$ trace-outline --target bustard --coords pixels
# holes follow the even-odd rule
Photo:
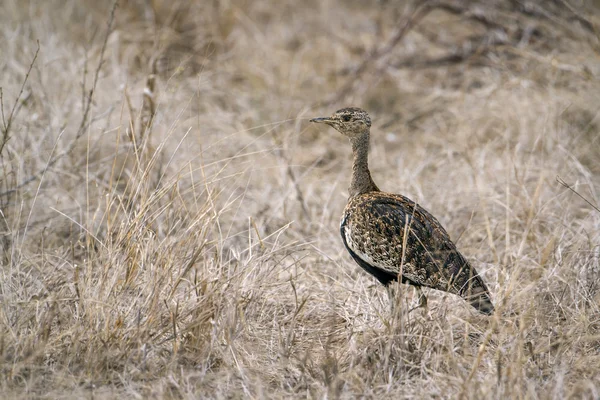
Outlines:
[[[494,308],[487,287],[477,272],[461,254],[437,219],[415,202],[401,195],[382,192],[372,179],[368,165],[368,155],[371,120],[367,112],[359,108],[342,108],[329,117],[310,119],[311,122],[328,124],[350,139],[353,153],[353,168],[348,201],[343,214],[340,230],[343,242],[350,254],[359,265],[386,286],[398,280],[416,287],[423,305],[426,301],[420,288],[427,287],[459,295],[484,314],[493,314]]]

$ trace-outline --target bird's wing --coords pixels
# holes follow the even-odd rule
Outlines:
[[[407,198],[397,195],[390,195],[384,197],[370,198],[357,205],[354,212],[346,219],[344,233],[346,246],[360,259],[371,266],[403,278],[414,284],[457,293],[454,277],[459,274],[461,269],[470,268],[469,264],[458,252],[444,229],[436,219],[424,209]]]

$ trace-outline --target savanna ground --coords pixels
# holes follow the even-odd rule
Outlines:
[[[581,1],[416,3],[384,1],[120,1],[115,10],[111,1],[3,0],[0,5],[0,85],[2,89],[0,216],[0,390],[3,398],[509,398],[599,398],[600,392],[600,119],[599,4]],[[367,109],[373,118],[371,164],[374,177],[382,189],[410,196],[437,216],[489,285],[498,311],[491,318],[480,315],[457,297],[428,290],[429,311],[407,311],[415,300],[413,288],[402,286],[399,315],[391,316],[385,289],[355,265],[343,247],[338,228],[350,174],[350,146],[334,129],[307,123],[349,104]]]

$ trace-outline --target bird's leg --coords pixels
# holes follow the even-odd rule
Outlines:
[[[416,291],[418,296],[419,296],[419,307],[422,307],[427,310],[427,298],[424,294],[421,288],[422,287],[416,287]]]
[[[390,304],[391,312],[391,313],[392,318],[395,314],[395,305],[396,301],[394,287],[393,283],[391,284],[386,285],[386,288]]]

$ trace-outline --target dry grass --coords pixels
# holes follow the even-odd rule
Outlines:
[[[410,12],[404,4],[348,2],[244,1],[122,1],[111,20],[109,2],[3,0],[0,9],[0,63],[3,110],[0,192],[0,300],[0,389],[3,398],[356,398],[598,398],[600,394],[600,212],[555,180],[559,176],[594,205],[600,204],[600,75],[597,37],[577,18],[540,18],[538,5],[514,19],[509,2],[497,1],[494,20],[506,24],[508,41],[472,42],[493,27],[448,10],[432,10],[390,50],[370,61],[345,93],[354,69],[373,48],[384,45]],[[415,312],[391,319],[385,290],[353,264],[338,236],[338,223],[347,195],[350,149],[340,134],[308,124],[307,118],[325,115],[344,105],[363,106],[374,118],[371,159],[374,178],[384,190],[404,193],[434,212],[489,284],[499,311],[491,318],[480,316],[454,296],[429,291],[430,314]],[[572,5],[582,19],[598,25],[597,10],[581,2]],[[427,64],[450,50],[458,49],[464,60]],[[402,304],[413,302],[413,289],[402,287]],[[148,81],[155,82],[154,96],[142,96]]]

